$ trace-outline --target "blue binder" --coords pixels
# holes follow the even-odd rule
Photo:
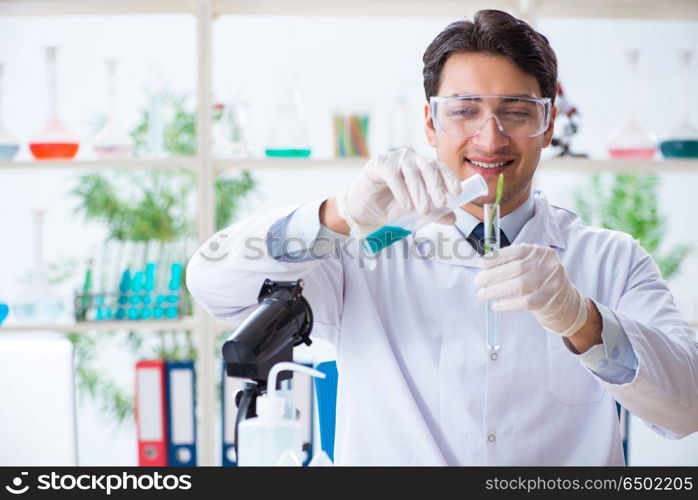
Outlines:
[[[322,379],[314,378],[317,398],[317,403],[319,419],[321,449],[326,452],[332,461],[334,461],[334,446],[337,392],[338,374],[335,360],[318,364],[315,368],[320,371],[326,374],[326,378]]]
[[[172,466],[197,466],[196,425],[195,403],[196,385],[194,366],[194,361],[167,361],[165,365],[166,377],[167,407],[167,442],[168,464]]]

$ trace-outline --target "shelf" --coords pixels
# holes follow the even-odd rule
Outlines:
[[[347,158],[331,159],[295,158],[253,158],[251,159],[222,159],[214,160],[214,168],[219,172],[230,168],[248,170],[283,169],[293,170],[314,169],[345,168],[360,168],[364,166],[369,158]]]
[[[408,16],[431,17],[436,16],[458,18],[469,17],[479,9],[495,9],[504,10],[516,15],[526,15],[536,17],[576,18],[581,17],[589,18],[668,19],[683,20],[698,19],[698,3],[693,0],[665,0],[661,2],[654,0],[557,0],[553,1],[543,0],[435,0],[431,1],[415,0],[261,0],[250,1],[230,0],[214,0],[214,11],[218,14],[251,15],[366,16]]]
[[[396,16],[445,17],[460,18],[474,14],[477,10],[491,8],[509,11],[513,14],[523,16],[562,18],[597,18],[671,20],[698,20],[698,3],[694,0],[613,0],[558,0],[554,1],[536,0],[434,0],[430,1],[416,0],[213,0],[213,14],[252,15],[333,16]],[[21,15],[102,15],[125,14],[196,14],[198,0],[0,0],[0,16]]]
[[[126,320],[122,321],[92,321],[80,322],[69,324],[49,324],[0,326],[0,334],[5,333],[15,333],[39,331],[80,332],[122,330],[127,329],[140,330],[163,329],[191,329],[197,327],[199,322],[196,318],[190,317],[178,320],[146,320],[130,321]]]
[[[163,169],[173,169],[177,170],[186,169],[195,170],[199,161],[194,157],[171,157],[173,158],[153,159],[144,159],[134,158],[122,160],[43,160],[37,161],[33,160],[23,161],[0,161],[0,171],[5,170],[19,170],[34,169],[45,170],[72,169],[142,169],[146,168]]]
[[[183,329],[195,330],[201,326],[201,321],[195,317],[188,317],[177,320],[142,320],[132,321],[128,320],[120,321],[91,321],[68,324],[63,323],[59,324],[15,325],[0,326],[0,336],[4,333],[23,333],[39,331],[72,332],[83,333],[95,331],[132,330],[160,330]],[[240,323],[227,322],[213,318],[212,323],[213,329],[219,331],[235,329]]]
[[[685,172],[698,173],[698,159],[646,160],[600,160],[581,158],[555,158],[540,161],[540,167],[543,171],[548,170],[578,172],[600,172],[638,174],[645,173]],[[214,160],[214,166],[218,172],[230,168],[249,170],[278,169],[299,170],[310,169],[351,168],[362,168],[368,160],[367,158],[313,159],[308,158],[268,159],[238,159]]]
[[[543,171],[551,170],[558,171],[581,172],[602,172],[620,174],[636,174],[680,172],[698,173],[698,159],[645,160],[593,160],[582,158],[555,158],[540,161],[539,167]]]
[[[196,0],[120,0],[116,1],[110,0],[0,0],[0,16],[19,15],[101,15],[124,14],[194,14],[196,10]]]
[[[632,173],[641,174],[648,173],[681,172],[698,173],[698,159],[644,160],[600,160],[580,158],[554,158],[540,161],[540,167],[544,170],[587,172]],[[177,170],[186,169],[197,171],[199,162],[197,158],[176,157],[161,159],[92,160],[7,161],[0,162],[0,172],[4,170],[14,171],[31,169],[48,170],[77,169],[162,169]],[[293,170],[343,168],[360,169],[368,162],[368,158],[329,158],[325,159],[303,158],[243,158],[241,159],[221,159],[213,160],[214,167],[218,173],[227,169],[258,170],[276,169]]]

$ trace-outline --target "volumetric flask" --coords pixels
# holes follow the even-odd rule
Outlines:
[[[46,125],[38,132],[29,144],[30,150],[36,159],[71,159],[76,156],[79,146],[77,136],[64,125],[58,117],[57,108],[56,73],[56,47],[46,47],[46,54],[47,78],[49,111]]]
[[[19,149],[19,144],[15,138],[7,131],[3,124],[3,73],[4,65],[0,62],[0,160],[13,160]]]
[[[637,115],[637,109],[639,100],[638,89],[638,73],[639,51],[633,50],[627,52],[628,78],[626,85],[626,114],[609,140],[609,153],[612,158],[619,159],[652,159],[656,150],[655,139],[639,122]]]
[[[690,99],[691,93],[690,70],[690,61],[694,52],[687,50],[680,50],[679,56],[682,67],[682,90],[680,94],[681,98],[679,102],[682,117],[678,125],[660,145],[661,152],[665,158],[694,158],[698,157],[698,128],[691,122],[690,115],[691,104]]]
[[[94,149],[100,159],[121,159],[128,158],[131,154],[133,150],[133,140],[122,128],[119,122],[117,101],[116,84],[116,80],[117,60],[107,60],[106,63],[108,75],[109,99],[109,113],[107,121],[105,125],[96,135],[94,141]]]
[[[499,204],[484,204],[484,249],[483,256],[493,255],[500,247],[500,209]],[[493,300],[491,299],[486,301],[485,325],[486,329],[486,341],[488,349],[492,350],[496,350],[500,348],[501,344],[499,324],[499,314],[492,309]]]

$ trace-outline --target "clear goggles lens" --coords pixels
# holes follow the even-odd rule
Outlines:
[[[430,103],[432,118],[436,130],[454,137],[471,137],[477,135],[489,119],[493,118],[500,132],[508,137],[517,138],[528,138],[542,134],[549,126],[552,105],[550,98],[537,98],[506,96],[479,95],[461,95],[463,96],[443,97],[431,96]]]

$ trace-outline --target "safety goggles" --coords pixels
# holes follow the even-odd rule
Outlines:
[[[458,95],[446,97],[432,96],[430,100],[430,106],[433,123],[436,130],[450,136],[462,138],[473,137],[479,133],[490,118],[494,119],[500,133],[511,138],[528,138],[540,135],[548,128],[550,121],[552,104],[550,98],[537,98],[521,96],[491,95]]]

